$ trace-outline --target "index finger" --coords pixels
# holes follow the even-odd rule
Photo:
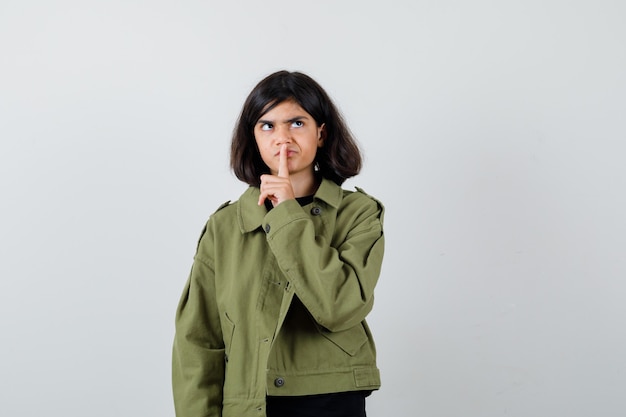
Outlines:
[[[289,176],[288,161],[287,149],[287,145],[283,144],[280,149],[279,162],[278,172],[277,175],[279,177],[288,178]]]

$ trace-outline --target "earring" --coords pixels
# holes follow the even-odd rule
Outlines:
[[[319,172],[320,168],[319,163],[316,161],[314,165],[314,170],[315,172]]]

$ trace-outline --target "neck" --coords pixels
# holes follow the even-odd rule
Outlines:
[[[309,196],[314,194],[319,186],[321,179],[317,178],[312,172],[308,175],[297,176],[299,175],[291,176],[290,178],[294,192],[296,198]]]

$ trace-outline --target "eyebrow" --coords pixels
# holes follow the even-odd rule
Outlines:
[[[310,119],[306,116],[296,116],[294,117],[286,120],[282,123],[290,123],[304,119]],[[272,120],[262,119],[258,119],[260,120],[256,123],[259,124],[275,124],[276,122]]]

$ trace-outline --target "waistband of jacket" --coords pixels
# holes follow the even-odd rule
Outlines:
[[[358,391],[362,390],[367,391],[376,390],[380,388],[380,373],[377,367],[358,367],[352,368],[336,370],[329,372],[297,374],[282,374],[271,371],[267,373],[267,389],[268,395],[275,396],[286,396],[313,395],[337,392]]]
[[[222,412],[221,417],[266,417],[266,405],[265,398],[258,399],[232,398],[224,397],[222,407]]]

